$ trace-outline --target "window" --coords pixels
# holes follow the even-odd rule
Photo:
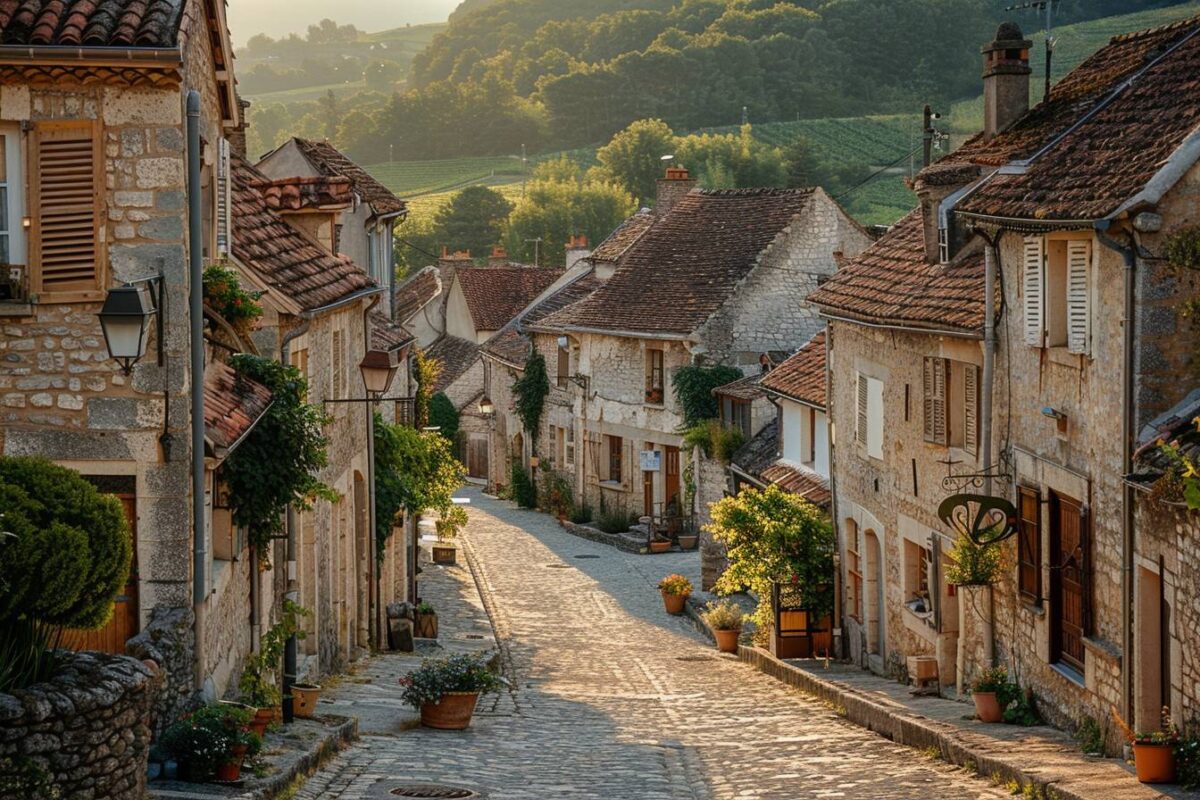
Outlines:
[[[848,615],[853,619],[861,621],[862,576],[860,556],[857,547],[857,528],[848,529],[847,549],[846,553],[848,577],[846,602]]]
[[[883,459],[883,382],[859,373],[856,378],[856,402],[857,408],[855,432],[855,441],[865,449],[868,457]]]
[[[558,449],[558,427],[551,425],[548,430],[549,438],[549,445],[548,466],[552,468],[556,467],[556,457]]]
[[[646,360],[645,364],[646,372],[646,379],[645,402],[651,404],[660,404],[664,402],[663,360],[664,354],[661,349],[647,348],[646,353]]]
[[[230,144],[227,139],[221,138],[218,143],[217,179],[215,185],[215,230],[217,255],[222,257],[228,255],[230,242],[230,204],[231,200],[230,163]]]
[[[612,436],[606,436],[608,447],[608,467],[606,480],[614,482],[621,482],[623,473],[622,467],[623,443],[622,437]]]
[[[1038,347],[1065,347],[1072,353],[1087,353],[1090,349],[1090,307],[1092,242],[1085,239],[1046,239],[1042,237],[1025,237],[1023,252],[1023,297],[1025,337],[1027,344]]]
[[[927,356],[924,360],[923,378],[924,400],[924,438],[926,442],[962,448],[976,454],[978,447],[979,370],[976,365]]]
[[[26,263],[24,233],[21,223],[23,215],[23,190],[24,184],[21,173],[20,144],[19,131],[15,129],[0,129],[0,264],[11,264],[18,265]]]
[[[719,395],[720,409],[720,418],[724,427],[729,428],[736,428],[741,430],[744,438],[748,440],[752,435],[752,402],[725,395]]]
[[[930,549],[911,539],[904,539],[904,586],[905,606],[916,615],[932,623],[934,621],[936,598],[930,587],[937,585],[932,573],[934,561]]]
[[[564,466],[568,468],[573,467],[575,459],[575,436],[573,425],[565,428],[565,435],[564,439],[565,443],[564,452]]]
[[[568,347],[559,346],[557,349],[557,368],[556,381],[559,388],[567,388],[570,371],[570,352]]]
[[[102,226],[105,218],[99,202],[104,185],[102,144],[98,123],[93,121],[47,121],[36,123],[30,137],[31,187],[30,205],[31,213],[30,251],[32,291],[41,295],[53,295],[60,300],[84,300],[98,297],[105,284]]]
[[[1030,603],[1041,604],[1041,536],[1040,513],[1040,494],[1037,489],[1021,486],[1018,490],[1018,590],[1022,599]]]

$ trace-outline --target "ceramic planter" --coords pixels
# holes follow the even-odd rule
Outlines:
[[[693,550],[697,547],[699,538],[698,535],[685,535],[687,534],[678,536],[678,542],[681,549],[687,551]]]
[[[437,702],[423,704],[420,709],[421,724],[427,727],[446,730],[465,730],[469,725],[479,696],[479,692],[449,692],[441,697]]]
[[[228,783],[240,780],[241,763],[240,759],[217,766],[215,777],[216,782]]]
[[[432,545],[431,552],[433,563],[441,565],[454,565],[456,562],[456,554],[457,550],[455,546],[451,544],[440,543]]]
[[[740,629],[718,630],[713,631],[718,651],[725,653],[738,653],[738,639],[740,635]]]
[[[1176,776],[1176,769],[1173,745],[1169,744],[1144,744],[1134,743],[1133,748],[1136,773],[1138,780],[1143,783],[1173,783]]]
[[[276,708],[259,708],[255,710],[254,716],[248,724],[252,731],[261,737],[264,736],[267,727],[275,720]]]
[[[418,638],[434,639],[438,639],[438,618],[436,613],[417,613],[414,629],[414,636]]]
[[[649,541],[648,548],[651,553],[664,553],[669,551],[672,545],[671,540],[662,540],[657,539]]]
[[[322,689],[320,685],[304,684],[294,684],[292,688],[293,704],[293,710],[295,717],[310,718],[314,716],[317,703]]]
[[[670,594],[662,591],[662,597],[665,609],[670,614],[675,615],[679,615],[683,613],[688,595],[684,594]]]
[[[996,723],[1001,721],[1004,716],[995,692],[974,692],[973,698],[978,718],[984,723]]]

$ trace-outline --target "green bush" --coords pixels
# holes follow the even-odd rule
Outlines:
[[[528,472],[518,463],[514,463],[511,470],[510,483],[512,499],[522,508],[537,508],[537,490]]]
[[[445,393],[440,392],[433,395],[430,401],[429,412],[429,426],[437,427],[440,434],[451,442],[455,441],[459,430],[460,418],[459,412],[455,407],[453,403]]]
[[[76,472],[35,457],[0,457],[0,562],[0,628],[11,626],[18,618],[54,626],[95,629],[104,625],[111,616],[114,599],[127,582],[131,556],[131,535],[119,500],[99,492]]]
[[[591,522],[594,515],[590,506],[584,504],[574,508],[570,516],[571,523],[582,524]]]
[[[689,365],[677,369],[672,376],[672,384],[676,398],[683,412],[685,427],[692,427],[703,420],[717,417],[719,413],[717,401],[713,394],[713,389],[742,378],[743,374],[738,368],[722,365],[709,366]]]
[[[233,760],[231,753],[233,747],[243,745],[247,747],[246,757],[255,756],[261,748],[261,738],[249,729],[252,714],[249,710],[228,704],[211,704],[198,709],[186,718],[171,725],[163,733],[158,746],[186,768],[190,780],[203,780],[211,778],[218,767]]]
[[[496,691],[500,688],[500,680],[488,667],[486,655],[457,654],[441,659],[427,659],[415,670],[409,673],[399,681],[403,689],[402,700],[417,709],[427,703],[436,703],[446,694],[452,692],[475,692],[486,693]]]
[[[977,586],[994,584],[1003,576],[1006,566],[1001,547],[996,544],[978,544],[969,536],[960,534],[948,554],[951,562],[946,571],[946,580],[953,585],[964,586]]]
[[[725,426],[716,418],[701,421],[684,432],[684,446],[687,451],[699,447],[706,457],[718,460],[725,464],[729,464],[735,453],[745,442],[744,434],[740,428]]]
[[[543,474],[541,493],[542,503],[547,510],[558,516],[569,516],[573,514],[574,508],[571,485],[563,476],[552,470],[546,469]]]
[[[600,513],[599,517],[596,521],[596,525],[602,532],[613,534],[622,533],[629,530],[635,518],[627,513],[619,510],[613,511],[604,510]]]

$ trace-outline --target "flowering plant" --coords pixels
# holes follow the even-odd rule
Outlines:
[[[192,779],[204,780],[212,777],[219,766],[237,760],[232,752],[234,747],[245,746],[247,756],[254,756],[261,749],[261,738],[248,728],[252,715],[248,709],[226,704],[211,704],[203,707],[167,728],[160,739],[159,746],[187,769]]]
[[[744,614],[740,607],[732,599],[720,602],[709,602],[702,615],[706,623],[714,630],[741,630]]]
[[[673,574],[665,577],[659,582],[658,587],[662,593],[673,595],[689,595],[693,592],[693,587],[690,581],[684,576],[677,574]]]
[[[436,703],[446,694],[460,692],[471,692],[486,693],[499,690],[500,680],[489,668],[486,655],[457,654],[446,658],[425,660],[420,667],[399,679],[399,684],[403,687],[402,700],[417,709],[428,703]]]
[[[233,269],[220,265],[214,264],[205,269],[202,277],[204,302],[234,328],[243,337],[249,333],[257,319],[262,316],[263,310],[257,301],[261,298],[263,292],[252,292],[241,288],[239,274]]]

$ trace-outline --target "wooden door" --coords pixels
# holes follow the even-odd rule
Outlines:
[[[472,434],[467,443],[467,470],[470,477],[487,479],[488,474],[488,440],[486,435]]]
[[[1051,599],[1052,603],[1051,652],[1052,661],[1060,661],[1082,673],[1084,669],[1084,648],[1083,641],[1086,625],[1087,530],[1080,502],[1059,494],[1051,494]]]
[[[664,511],[673,506],[677,512],[682,513],[683,511],[680,495],[680,449],[672,446],[665,446],[664,451]]]
[[[644,516],[654,517],[654,473],[650,471],[643,471],[643,486]]]
[[[122,488],[127,488],[131,491],[113,492],[121,502],[130,527],[132,551],[129,578],[123,591],[115,600],[112,616],[106,626],[93,630],[68,629],[63,632],[62,646],[69,649],[95,651],[117,654],[125,654],[125,642],[139,632],[137,548],[137,523],[136,500],[131,485],[127,486],[122,482]],[[95,480],[103,491],[107,479],[102,477]],[[128,483],[132,484],[134,479],[129,479]]]

